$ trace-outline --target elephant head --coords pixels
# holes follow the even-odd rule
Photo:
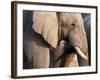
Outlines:
[[[51,47],[56,48],[59,44],[61,40],[65,40],[65,41],[70,43],[70,46],[71,44],[74,48],[76,52],[76,54],[77,52],[79,56],[78,59],[80,67],[82,65],[88,65],[88,52],[86,33],[85,33],[83,21],[80,13],[67,13],[59,12],[61,13],[51,12],[34,12],[33,20],[34,24],[32,27],[35,32],[41,35],[42,35],[42,36],[46,42],[47,41],[51,46]]]
[[[80,67],[82,65],[88,65],[88,47],[87,42],[86,33],[84,29],[84,25],[82,17],[80,13],[58,13],[59,27],[60,27],[59,30],[60,28],[59,33],[59,41],[61,39],[62,41],[62,39],[67,41],[74,47],[76,51],[82,58],[79,57],[79,59],[78,57],[79,61],[78,59]]]

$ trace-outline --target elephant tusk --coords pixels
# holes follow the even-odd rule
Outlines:
[[[80,49],[79,47],[75,47],[75,49],[77,52],[83,59],[88,60],[86,56],[84,54]]]

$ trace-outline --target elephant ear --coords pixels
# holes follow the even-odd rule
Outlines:
[[[45,40],[53,47],[55,48],[57,46],[58,40],[58,20],[56,14],[56,12],[34,12],[33,15],[33,21],[34,23],[32,27],[34,31],[40,34],[40,36],[41,34],[44,39]]]

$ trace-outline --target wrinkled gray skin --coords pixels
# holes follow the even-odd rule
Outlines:
[[[82,14],[83,19],[84,23],[84,27],[86,32],[88,44],[88,48],[89,56],[89,60],[91,57],[90,58],[91,50],[91,15],[87,13],[88,14]],[[89,63],[90,65],[90,62]]]
[[[59,52],[58,50],[60,50],[59,48],[60,44],[61,41],[64,40],[74,47],[78,46],[87,57],[88,59],[87,41],[85,32],[84,27],[83,21],[81,15],[82,14],[76,13],[59,13],[57,16],[59,25],[58,32],[58,46],[55,48],[51,49],[51,45],[44,40],[44,38],[39,34],[34,31],[31,27],[31,25],[29,29],[29,25],[24,25],[25,29],[24,27],[23,42],[24,52],[28,63],[31,64],[31,68],[45,68],[52,67],[52,64],[50,64],[50,62],[52,63],[51,59],[49,58],[51,58],[50,54],[52,54],[52,50],[54,55],[55,60],[58,59],[58,56],[64,53],[62,52],[66,50],[62,48],[66,48],[66,49],[68,48],[64,47],[61,48],[61,52],[61,53],[58,54],[57,51]],[[78,58],[78,62],[80,66],[86,66],[88,65],[88,61],[86,61],[83,59],[79,57]],[[63,63],[63,66],[69,66],[69,65],[66,58],[64,65]],[[57,63],[60,63],[58,64],[56,64],[56,62],[53,66],[54,67],[56,66],[57,67],[62,65],[58,65],[61,64],[61,61]],[[72,55],[76,56],[72,59],[74,62],[74,58],[77,56],[75,52],[74,53],[74,50]],[[76,64],[75,66],[77,66]],[[29,66],[28,68],[30,68]]]

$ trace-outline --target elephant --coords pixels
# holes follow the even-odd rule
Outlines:
[[[84,29],[84,25],[82,17],[80,13],[58,13],[59,28],[58,32],[59,30],[58,35],[59,33],[59,40],[64,40],[70,43],[74,48],[73,52],[69,52],[71,53],[69,55],[68,52],[66,53],[68,54],[65,62],[64,66],[68,67],[77,66],[87,66],[89,65],[88,54],[88,50],[87,39],[86,34]],[[76,54],[74,53],[78,53],[78,55]],[[78,56],[79,55],[81,56]]]
[[[49,50],[48,49],[49,45],[45,42],[41,36],[33,31],[32,26],[33,22],[32,21],[33,11],[28,11],[24,10],[23,13],[23,67],[24,69],[37,68],[43,68],[41,67],[46,68],[44,67],[49,67],[49,64],[46,64],[49,62],[49,58],[46,56],[49,56],[49,52],[48,52]],[[47,54],[48,55],[44,54],[45,56],[45,58],[44,56],[42,60],[42,56],[43,55],[39,54],[42,50],[42,53],[44,50],[44,53],[48,53]],[[33,57],[35,57],[35,60],[37,60],[37,63],[34,62],[34,58]],[[43,64],[41,64],[41,60],[42,61],[45,63]],[[34,54],[34,56],[32,54],[35,53],[36,52],[36,54]],[[38,50],[39,48],[39,52]],[[37,57],[38,54],[38,58]],[[39,60],[37,59],[39,58]],[[40,64],[39,62],[40,60]],[[44,61],[43,60],[44,59]]]
[[[59,25],[64,26],[65,26],[64,30],[66,30],[67,31],[68,30],[68,32],[68,33],[64,35],[68,35],[68,39],[69,43],[75,47],[76,48],[76,47],[80,49],[84,54],[87,58],[88,59],[88,50],[87,41],[86,34],[84,29],[84,25],[82,17],[80,13],[62,13],[60,14],[61,18],[60,16],[61,21],[60,22],[62,21],[63,22]],[[88,65],[88,60],[83,60],[85,59],[79,58],[78,59],[78,61],[80,66],[87,65]],[[69,26],[70,26],[69,31],[68,28],[66,28],[66,25],[68,27]],[[81,52],[77,49],[79,52],[80,54]],[[75,53],[74,55],[76,55]],[[79,57],[81,56],[77,56]],[[63,33],[63,30],[62,31]]]
[[[49,53],[51,45],[50,47],[51,44],[48,44],[40,34],[35,32],[35,29],[33,30],[31,25],[30,29],[25,29],[24,32],[23,42],[23,46],[25,54],[27,61],[27,62],[31,64],[31,66],[34,66],[31,68],[48,68],[49,66],[50,61],[50,57]],[[48,12],[48,14],[44,12],[40,12],[42,13],[40,14],[41,13],[37,14],[39,12],[33,12],[32,16],[36,19],[32,21],[34,22],[33,23],[34,29],[36,25],[39,31],[40,29],[43,23],[43,26],[45,22],[46,23],[45,25],[46,27],[51,20],[51,24],[52,25],[57,26],[57,27],[54,28],[57,28],[57,29],[53,29],[56,30],[51,32],[52,33],[52,34],[51,38],[52,36],[51,40],[52,39],[51,41],[49,37],[48,39],[50,42],[53,41],[53,37],[54,35],[55,37],[54,39],[56,40],[53,42],[52,43],[53,47],[56,47],[57,45],[57,39],[56,39],[55,39],[57,37],[58,33],[57,35],[58,32],[58,22],[56,15],[56,13],[51,13],[49,14]],[[46,33],[48,32],[44,32],[44,31],[48,31],[44,28],[43,35],[44,34],[44,35],[48,35],[44,33]],[[55,33],[57,34],[53,34],[52,32],[57,32]],[[25,26],[25,28],[29,27],[27,26]],[[47,22],[44,21],[47,20]],[[54,22],[56,23],[52,24]],[[41,22],[42,19],[42,24]],[[48,36],[50,35],[49,33]]]
[[[58,58],[64,54],[67,55],[63,58],[65,58],[63,62],[63,67],[74,66],[87,66],[88,64],[88,53],[87,40],[82,17],[80,13],[58,12],[52,12],[34,11],[32,17],[33,24],[30,30],[27,31],[27,28],[25,32],[24,30],[23,45],[25,55],[29,63],[33,65],[31,66],[34,68],[47,68],[52,67],[52,63],[56,61]],[[57,67],[61,66],[62,59],[60,61],[54,64],[53,63],[53,67]],[[72,52],[71,49],[69,47],[70,45],[72,48]],[[52,57],[50,56],[53,56],[53,59],[51,60]],[[74,65],[70,65],[73,64],[74,62]],[[71,58],[71,63],[70,61]],[[27,25],[26,27],[28,27]],[[67,53],[68,51],[68,55]],[[70,63],[72,64],[69,64]]]

